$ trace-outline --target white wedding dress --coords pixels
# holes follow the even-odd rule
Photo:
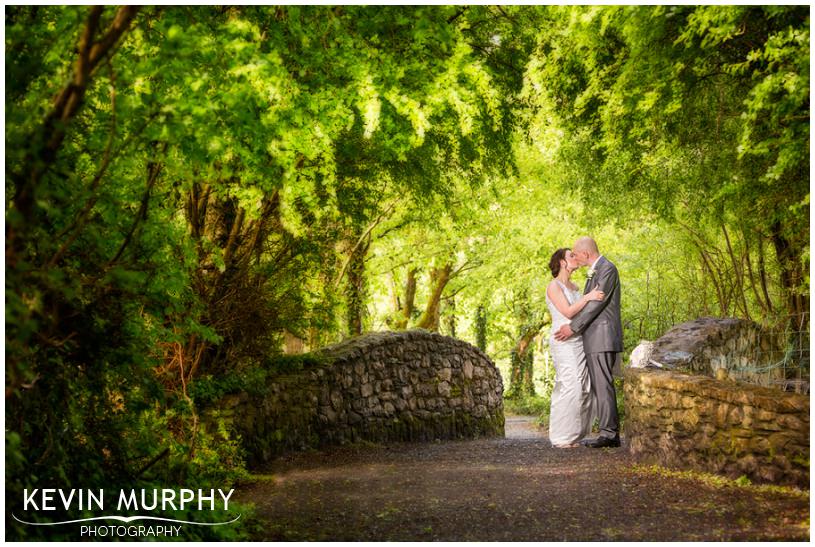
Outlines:
[[[590,434],[593,418],[593,409],[591,387],[581,336],[574,336],[563,342],[555,340],[554,333],[564,324],[570,323],[570,319],[561,314],[547,295],[546,300],[552,319],[552,326],[550,338],[550,350],[556,373],[555,382],[551,396],[549,435],[550,441],[553,445],[567,445],[577,442]],[[556,280],[571,305],[583,295],[579,290],[572,290]]]

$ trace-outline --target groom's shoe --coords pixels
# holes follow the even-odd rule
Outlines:
[[[586,445],[592,448],[618,447],[622,446],[618,437],[613,438],[603,437],[599,437]]]

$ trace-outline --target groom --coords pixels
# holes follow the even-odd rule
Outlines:
[[[584,294],[598,287],[606,294],[602,301],[591,301],[573,317],[570,324],[563,325],[555,335],[556,340],[563,341],[575,334],[582,334],[590,379],[596,398],[600,429],[599,437],[586,445],[595,448],[620,446],[618,417],[612,371],[619,354],[623,350],[620,308],[620,285],[617,267],[599,253],[596,242],[591,237],[581,237],[575,244],[572,250],[578,263],[582,266],[590,266]]]

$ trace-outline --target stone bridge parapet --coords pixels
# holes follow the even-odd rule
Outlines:
[[[757,354],[774,359],[783,357],[779,342],[763,334],[754,323],[735,319],[704,318],[673,327],[650,348],[648,359],[664,368],[630,366],[625,370],[624,385],[626,413],[624,431],[631,452],[636,459],[668,466],[720,473],[735,478],[745,476],[752,480],[809,487],[809,396],[749,383],[745,380],[767,381],[754,375],[767,363],[754,360]]]
[[[227,396],[221,401],[219,415],[228,419],[241,437],[250,465],[265,461],[286,450],[352,442],[422,441],[504,435],[503,380],[494,364],[483,352],[463,341],[422,330],[370,333],[318,351],[306,358],[302,370],[270,376],[259,394],[244,392]]]

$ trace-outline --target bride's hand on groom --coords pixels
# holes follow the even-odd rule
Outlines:
[[[573,332],[571,328],[568,324],[563,324],[558,330],[555,334],[555,339],[559,341],[563,341],[567,339],[572,336]]]
[[[588,301],[602,301],[604,297],[604,292],[601,290],[596,288],[588,293],[587,294],[586,296]]]

